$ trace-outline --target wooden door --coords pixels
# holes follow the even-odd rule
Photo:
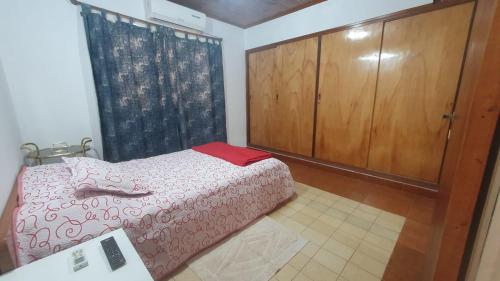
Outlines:
[[[248,58],[249,86],[249,110],[250,144],[268,147],[273,147],[272,137],[273,117],[275,102],[275,95],[274,80],[273,76],[275,71],[275,48],[265,50],[249,54]]]
[[[319,98],[317,112],[315,155],[318,159],[361,167],[367,166],[370,135],[380,50],[383,23],[380,22],[361,27],[338,32],[322,36],[321,43]]]
[[[273,148],[283,151],[294,153],[306,156],[312,156],[314,113],[315,104],[318,42],[318,37],[307,39],[281,45],[276,48],[276,66],[274,74],[276,106],[273,111],[274,117],[270,129],[273,141]]]
[[[377,90],[368,167],[375,170],[423,180],[431,182],[438,182],[442,160],[447,139],[450,119],[444,117],[452,111],[461,69],[473,6],[473,2],[385,23]]]

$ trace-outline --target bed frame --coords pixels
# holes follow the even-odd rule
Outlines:
[[[19,174],[22,170],[22,166],[16,178],[16,180],[12,188],[7,202],[0,218],[0,273],[4,273],[13,269],[14,269],[14,264],[9,253],[6,237],[7,233],[11,226],[12,220],[12,215],[13,211],[17,206],[17,181]]]

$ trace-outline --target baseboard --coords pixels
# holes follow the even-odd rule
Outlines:
[[[248,147],[272,153],[274,158],[287,161],[294,161],[304,165],[320,169],[324,169],[328,171],[347,176],[354,177],[379,183],[392,186],[398,188],[411,192],[433,198],[436,197],[438,190],[438,184],[406,178],[398,176],[385,174],[367,169],[352,167],[340,164],[327,162],[304,156],[285,152],[254,145],[248,145]]]

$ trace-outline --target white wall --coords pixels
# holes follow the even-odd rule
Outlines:
[[[7,200],[22,162],[22,154],[19,148],[21,143],[20,135],[16,118],[11,101],[9,87],[5,78],[1,59],[0,62],[0,147],[2,151],[0,159],[0,211],[3,209]]]
[[[77,13],[75,8],[66,1],[35,1],[23,0],[21,1],[0,1],[0,57],[3,61],[5,74],[11,90],[12,100],[17,113],[21,136],[23,142],[33,141],[42,146],[48,145],[57,141],[64,140],[72,142],[78,142],[82,137],[91,135],[88,109],[79,51],[79,35],[77,27]]]
[[[96,97],[82,19],[79,13],[80,8],[71,4],[68,0],[17,0],[15,1],[0,1],[0,57],[4,62],[5,74],[11,89],[12,101],[17,114],[22,142],[35,142],[41,146],[47,146],[58,141],[66,141],[78,144],[82,137],[89,136],[94,138],[96,147],[100,150],[100,132]],[[244,145],[246,141],[245,114],[245,84],[244,33],[241,29],[209,18],[206,32],[223,38],[223,54],[225,77],[228,132],[229,143]],[[143,0],[87,0],[85,2],[135,17],[144,18]]]
[[[245,30],[245,48],[249,49],[281,41],[324,30],[353,23],[410,8],[426,4],[432,3],[432,0],[329,0],[259,25],[249,28]]]
[[[210,20],[208,25],[210,33],[224,38],[223,45],[224,72],[226,99],[226,106],[228,139],[229,143],[246,147],[246,71],[244,45],[244,34],[243,29],[214,20]]]

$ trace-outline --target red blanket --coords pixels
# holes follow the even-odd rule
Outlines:
[[[269,153],[247,148],[240,147],[229,145],[225,143],[219,142],[213,142],[204,145],[196,146],[192,147],[192,149],[198,152],[202,153],[225,160],[235,165],[242,166],[246,166],[259,161],[270,158],[273,156]]]

